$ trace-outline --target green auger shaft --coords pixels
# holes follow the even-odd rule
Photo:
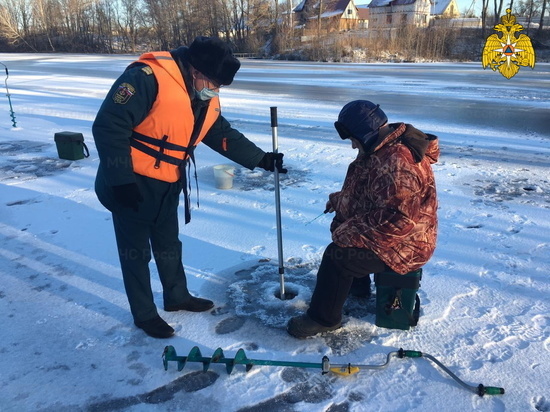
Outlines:
[[[422,357],[431,360],[463,387],[468,390],[480,396],[489,395],[497,395],[505,393],[504,389],[499,387],[490,387],[480,384],[476,387],[465,383],[433,356],[418,351],[406,350],[402,349],[388,353],[385,363],[378,365],[363,365],[341,364],[331,365],[328,357],[324,356],[321,363],[314,363],[291,361],[282,361],[268,360],[248,359],[243,349],[239,349],[234,358],[226,358],[221,348],[216,349],[212,357],[203,357],[198,347],[193,347],[187,356],[178,356],[173,346],[166,346],[163,355],[163,362],[165,370],[168,370],[168,361],[176,361],[178,364],[178,371],[182,370],[187,362],[198,362],[203,364],[203,371],[206,372],[212,363],[226,364],[227,373],[231,374],[235,365],[240,364],[245,365],[247,373],[254,365],[265,366],[282,366],[321,369],[323,374],[331,372],[342,375],[349,375],[354,374],[362,370],[377,370],[387,367],[392,357],[405,358],[418,358]]]
[[[7,96],[10,108],[10,116],[12,120],[12,123],[13,127],[17,127],[17,124],[15,120],[15,114],[13,110],[11,99],[11,97],[7,83],[7,81],[9,77],[9,73],[8,69],[6,65],[2,63],[0,63],[1,64],[5,67],[6,79],[5,77],[6,96]]]
[[[263,366],[285,366],[305,368],[312,368],[323,369],[323,363],[315,363],[288,361],[262,360],[247,358],[243,349],[238,350],[234,358],[226,358],[221,348],[216,349],[212,357],[203,357],[198,347],[193,347],[187,356],[177,356],[174,346],[166,346],[163,355],[163,362],[165,370],[167,370],[169,361],[178,361],[178,371],[182,370],[187,362],[198,362],[203,364],[203,371],[206,372],[212,363],[220,363],[226,365],[227,374],[231,374],[235,365],[240,364],[245,365],[247,373],[254,365]]]

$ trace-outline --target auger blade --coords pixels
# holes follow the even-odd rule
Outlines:
[[[225,363],[226,365],[226,369],[229,375],[231,372],[232,368],[232,366],[230,371],[229,366],[232,362],[232,359],[229,359],[225,358],[223,351],[221,348],[217,348],[212,357],[212,358],[211,362],[216,363]]]
[[[189,361],[198,362],[202,361],[202,354],[200,350],[197,346],[194,346],[191,350],[188,355],[188,359]]]
[[[187,358],[178,356],[177,355],[175,348],[172,346],[166,346],[163,353],[163,362],[165,370],[168,370],[168,362],[171,361],[177,361],[177,365],[178,371],[180,371],[184,368]]]
[[[247,373],[253,366],[253,363],[248,359],[243,349],[242,348],[237,351],[237,352],[234,359],[234,363],[237,364],[242,364],[246,365],[246,369]]]
[[[217,348],[212,357],[212,362],[217,363],[222,361],[226,359],[224,355],[223,351],[221,348]]]
[[[203,370],[204,372],[208,371],[211,361],[212,358],[208,357],[203,357],[201,352],[199,348],[196,346],[191,349],[191,350],[187,358],[187,361],[192,362],[198,362],[203,364]]]

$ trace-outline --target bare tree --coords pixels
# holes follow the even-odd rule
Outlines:
[[[534,0],[529,0],[527,4],[528,4],[527,9],[527,31],[526,29],[527,35],[529,35],[531,27],[531,23],[534,16],[535,11],[536,7],[535,2]]]
[[[31,23],[30,22],[30,11],[27,2],[24,0],[4,0],[0,5],[0,35],[5,38],[8,43],[13,45],[22,42],[33,51],[37,51],[28,41]]]
[[[493,0],[494,10],[494,25],[498,24],[499,22],[502,11],[504,0]]]
[[[87,46],[95,51],[113,53],[115,49],[114,43],[115,39],[121,37],[116,29],[116,5],[108,1],[98,1],[90,14],[90,18],[89,22],[90,26],[86,29],[91,43]]]
[[[542,34],[544,22],[544,19],[547,6],[548,0],[542,0],[541,14],[540,17],[539,26],[537,32],[537,36],[539,36],[539,38]]]
[[[242,40],[245,43],[241,44],[237,43],[240,50],[248,52],[256,52],[260,50],[274,30],[278,26],[274,20],[274,8],[269,0],[252,0],[247,19],[247,23],[246,38]],[[281,25],[281,30],[285,30],[284,29]]]
[[[293,50],[294,48],[294,15],[292,1],[290,0],[284,0],[281,5],[280,18],[277,25],[279,28],[279,35],[281,43],[284,47],[284,51]]]
[[[116,11],[116,21],[117,31],[120,37],[122,50],[126,50],[135,54],[139,38],[140,29],[143,25],[143,17],[142,10],[143,4],[135,0],[121,0]]]
[[[319,0],[317,12],[317,37],[320,38],[321,34],[322,12],[323,14],[323,0]]]
[[[489,4],[489,0],[482,0],[481,18],[482,30],[482,38],[485,38],[486,36],[487,13],[487,12]]]
[[[155,34],[158,45],[162,50],[168,50],[170,42],[169,41],[169,34],[170,22],[168,10],[171,2],[170,0],[144,0],[146,12],[148,17],[148,22],[151,26],[152,30]]]
[[[248,16],[250,15],[250,3],[246,0],[231,0],[227,2],[229,6],[228,11],[229,29],[234,36],[236,43],[243,44],[245,38],[247,33]]]

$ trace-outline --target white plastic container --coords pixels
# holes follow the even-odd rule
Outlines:
[[[235,167],[231,165],[217,165],[213,167],[216,187],[219,189],[231,189],[233,186],[233,180],[235,171]]]

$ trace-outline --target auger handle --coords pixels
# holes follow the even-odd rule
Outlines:
[[[478,384],[480,385],[477,388],[477,394],[482,397],[482,396],[487,395],[500,395],[505,393],[505,392],[504,388],[498,387],[493,387],[489,386],[487,387],[482,384]]]
[[[480,384],[476,387],[468,384],[463,381],[437,359],[431,355],[423,353],[420,351],[408,350],[404,350],[401,348],[397,353],[398,358],[403,358],[405,357],[410,358],[416,358],[423,357],[432,361],[437,365],[452,378],[466,389],[471,391],[475,393],[481,397],[485,395],[500,395],[505,393],[504,388],[488,386],[484,386],[483,384]]]
[[[418,358],[423,356],[423,354],[421,351],[407,350],[403,350],[402,348],[398,350],[397,356],[400,358],[405,358],[403,357],[412,358]]]
[[[278,127],[277,112],[277,107],[270,107],[271,121],[271,127]]]

